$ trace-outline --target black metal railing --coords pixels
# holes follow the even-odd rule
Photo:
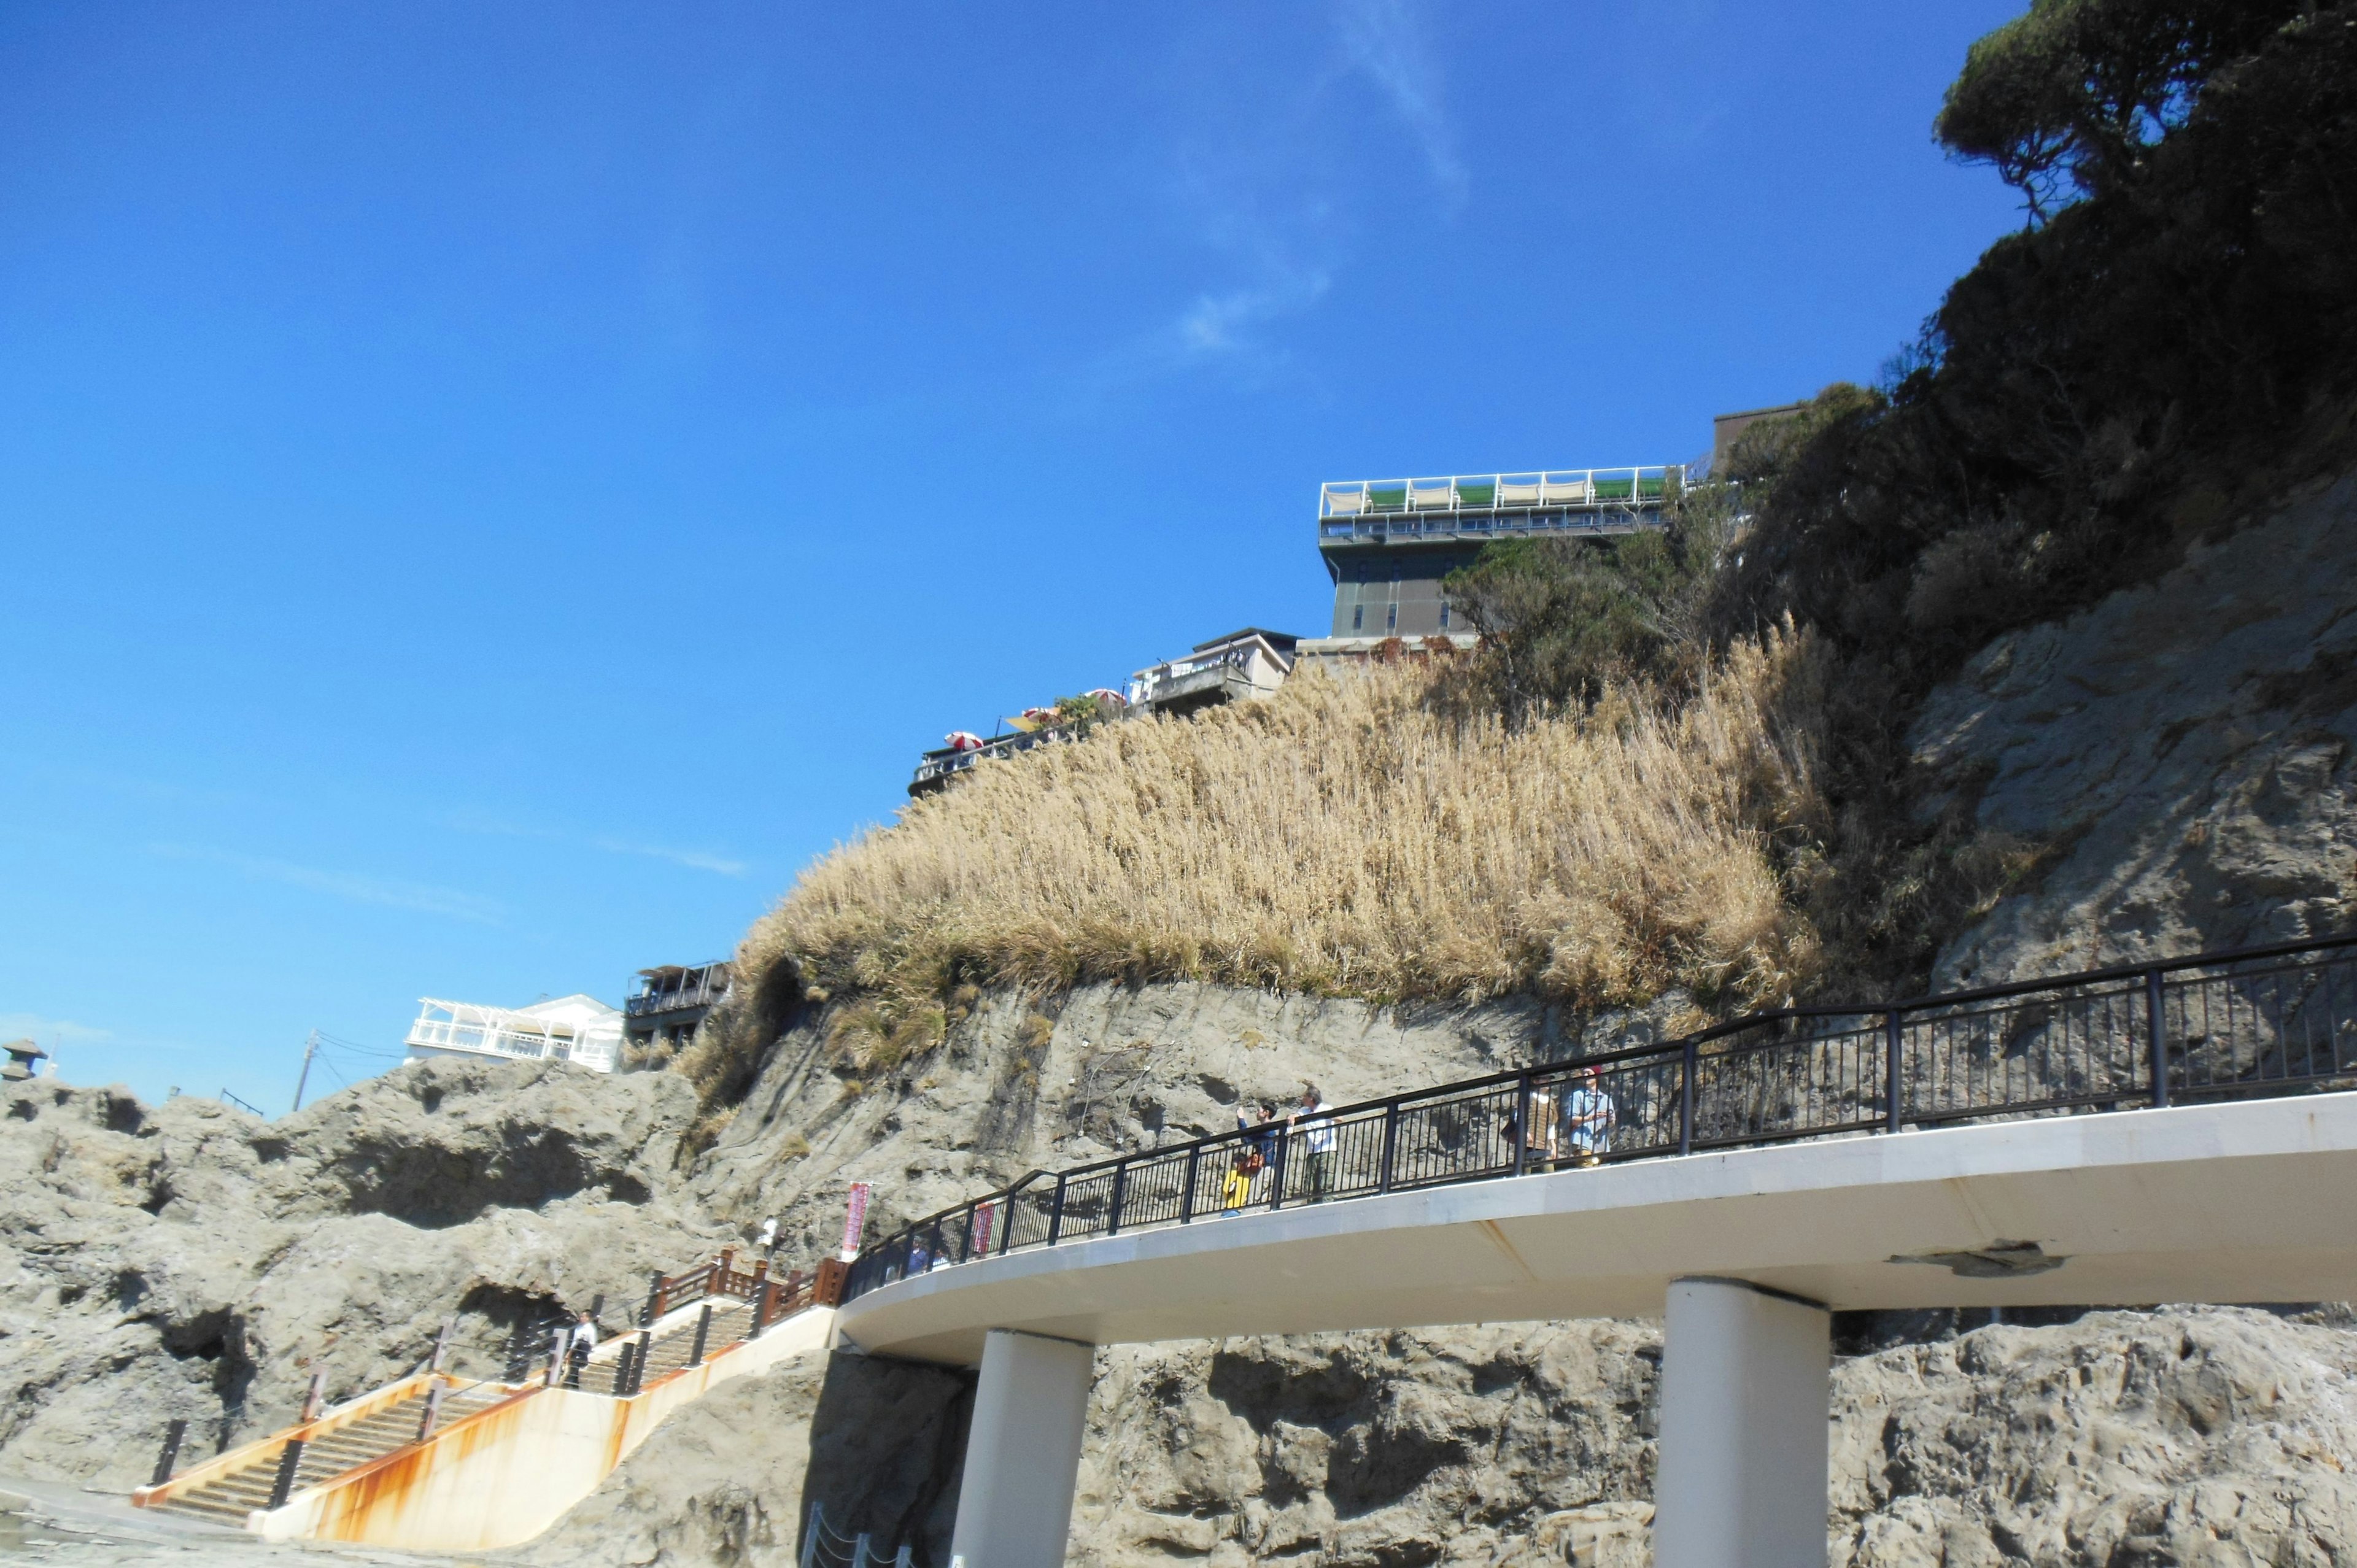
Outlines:
[[[2090,1112],[2357,1088],[2357,936],[2224,951],[1867,1006],[1803,1006],[1754,1015],[1669,1042],[1587,1055],[1052,1172],[1034,1171],[1005,1188],[925,1218],[862,1251],[845,1280],[845,1300],[906,1276],[1008,1251],[1256,1210],[1598,1164],[1970,1121]]]

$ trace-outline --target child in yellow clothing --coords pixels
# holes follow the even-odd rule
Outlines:
[[[1249,1156],[1240,1153],[1223,1180],[1222,1187],[1222,1205],[1223,1213],[1239,1214],[1249,1200],[1253,1176],[1248,1166]]]

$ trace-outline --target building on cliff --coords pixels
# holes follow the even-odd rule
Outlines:
[[[694,966],[664,965],[639,972],[639,985],[625,1001],[622,1027],[625,1046],[641,1057],[683,1048],[703,1019],[726,994],[731,982],[731,963],[726,960]]]
[[[1423,648],[1438,639],[1469,649],[1479,635],[1454,615],[1443,585],[1449,573],[1470,565],[1491,541],[1527,537],[1601,538],[1659,529],[1687,480],[1685,466],[1666,465],[1327,482],[1318,487],[1318,551],[1335,589],[1329,636],[1306,639],[1253,626],[1196,646],[1187,655],[1134,672],[1125,696],[1106,693],[1103,705],[1129,717],[1156,714],[1182,716],[1227,703],[1272,696],[1304,659],[1347,664],[1374,657],[1387,645]],[[1049,724],[985,739],[961,730],[921,756],[908,789],[913,798],[933,793],[978,764],[1078,736],[1085,729]],[[1793,412],[1793,405],[1720,416],[1715,423],[1715,459],[1748,424]]]
[[[1392,639],[1418,643],[1437,636],[1468,647],[1477,639],[1454,615],[1442,586],[1448,573],[1471,565],[1489,542],[1515,537],[1600,537],[1663,527],[1664,507],[1684,487],[1684,467],[1668,466],[1327,482],[1318,497],[1318,548],[1336,590],[1330,635],[1299,643],[1300,657],[1329,660],[1364,657]]]
[[[1134,714],[1154,713],[1178,717],[1234,701],[1261,699],[1274,694],[1292,670],[1297,637],[1259,628],[1245,628],[1194,646],[1188,655],[1133,672],[1127,689],[1128,712]]]
[[[576,993],[516,1010],[430,998],[421,999],[421,1012],[404,1040],[409,1063],[444,1055],[506,1059],[559,1059],[603,1072],[611,1072],[617,1065],[624,1030],[623,1013],[587,994]]]

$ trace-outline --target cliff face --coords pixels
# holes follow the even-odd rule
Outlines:
[[[782,1221],[781,1265],[808,1264],[838,1242],[847,1184],[875,1182],[879,1230],[1045,1167],[1231,1127],[1239,1103],[1291,1101],[1309,1079],[1337,1103],[1663,1035],[1682,1004],[1587,1019],[1528,1004],[1397,1010],[1180,983],[969,997],[938,1046],[882,1068],[843,1043],[841,1003],[796,1007],[716,1144],[679,1168],[694,1097],[669,1074],[597,1079],[558,1068],[414,1068],[271,1125],[194,1100],[147,1109],[115,1092],[26,1085],[0,1097],[0,1374],[20,1392],[0,1411],[0,1466],[121,1485],[141,1478],[164,1418],[193,1413],[227,1442],[285,1418],[317,1360],[337,1393],[395,1374],[422,1357],[447,1302],[467,1301],[463,1342],[485,1363],[519,1312],[617,1292],[772,1215]],[[1912,736],[1943,798],[2046,852],[2046,874],[1950,944],[1941,978],[1954,984],[2341,928],[2357,842],[2349,783],[2357,729],[2357,478],[2349,478],[2065,623],[2004,639],[1925,706]],[[1659,1333],[1645,1323],[1587,1322],[1111,1348],[1101,1352],[1070,1559],[1092,1568],[1312,1557],[1375,1568],[1445,1563],[1646,1563]],[[2182,1307],[1993,1327],[1845,1357],[1836,1367],[1830,1560],[1841,1565],[2319,1563],[2357,1560],[2357,1500],[2341,1468],[2357,1438],[2357,1336],[2339,1317]],[[842,1356],[733,1387],[670,1424],[525,1558],[548,1563],[790,1562],[806,1506],[945,1563],[967,1380]]]
[[[1336,1104],[1482,1074],[1567,1052],[1655,1037],[1675,1004],[1587,1020],[1527,1003],[1397,1010],[1196,984],[1098,985],[1055,998],[990,993],[951,1024],[943,1045],[882,1075],[862,1074],[830,1042],[839,1010],[815,1006],[777,1042],[734,1120],[697,1165],[692,1189],[714,1211],[749,1225],[767,1216],[781,1219],[781,1262],[813,1260],[839,1245],[848,1184],[874,1182],[873,1235],[1006,1183],[1026,1172],[1233,1129],[1239,1104],[1294,1102],[1311,1080]]]
[[[1911,734],[1917,757],[1951,792],[1972,802],[1977,822],[2049,849],[2050,868],[2034,888],[2005,900],[1941,955],[1941,983],[1967,984],[2341,931],[2349,926],[2357,848],[2357,473],[2315,489],[2265,522],[2206,548],[2150,585],[2113,595],[2079,617],[2001,637],[1928,703]]]
[[[1648,1568],[1659,1331],[1648,1323],[1589,1322],[1101,1350],[1067,1562],[1090,1568],[1312,1561],[1360,1567]],[[1835,1568],[2121,1568],[2130,1565],[2333,1565],[2357,1554],[2357,1490],[2343,1468],[2357,1434],[2357,1337],[2338,1315],[2303,1321],[2244,1308],[2105,1312],[2045,1328],[1996,1326],[1835,1363],[1827,1562]],[[719,1563],[782,1568],[795,1562],[798,1522],[813,1498],[839,1523],[945,1563],[957,1482],[956,1441],[970,1395],[963,1380],[931,1369],[840,1357],[737,1384],[668,1424],[587,1502],[520,1558],[554,1566]]]
[[[272,1123],[195,1097],[148,1108],[121,1090],[73,1089],[42,1079],[0,1091],[0,1468],[32,1477],[70,1478],[121,1488],[145,1482],[167,1420],[190,1418],[189,1446],[199,1455],[244,1441],[294,1419],[314,1369],[325,1369],[331,1401],[402,1375],[425,1359],[444,1315],[460,1307],[457,1369],[495,1374],[512,1325],[601,1291],[617,1300],[642,1288],[647,1273],[708,1251],[713,1228],[671,1195],[673,1155],[695,1107],[686,1085],[662,1077],[609,1079],[554,1064],[470,1064],[448,1060],[402,1069]]]

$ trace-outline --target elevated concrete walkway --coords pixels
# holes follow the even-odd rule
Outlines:
[[[841,1334],[866,1350],[977,1365],[990,1327],[1091,1343],[1605,1316],[1661,1316],[1670,1283],[1684,1276],[1732,1277],[1838,1308],[2357,1299],[2357,1208],[2324,1196],[2357,1189],[2357,1092],[2047,1118],[1675,1157],[1241,1215],[976,1261],[882,1285],[841,1309]]]

